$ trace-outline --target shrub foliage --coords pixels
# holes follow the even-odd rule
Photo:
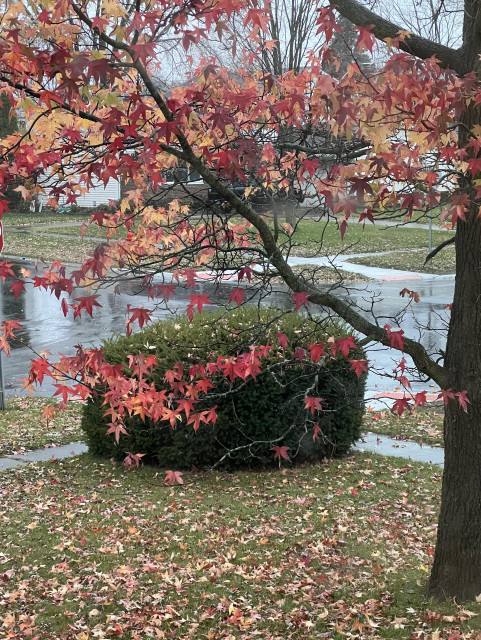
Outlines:
[[[252,379],[232,382],[221,376],[202,400],[202,410],[216,406],[218,418],[214,426],[204,424],[196,431],[181,420],[173,430],[169,423],[154,423],[135,414],[124,421],[129,435],[121,435],[118,444],[111,434],[107,434],[109,418],[104,417],[101,392],[85,406],[82,423],[90,451],[95,455],[124,459],[127,452],[145,454],[143,460],[167,468],[185,469],[218,466],[229,469],[277,464],[274,447],[288,447],[287,454],[292,461],[319,459],[345,453],[360,435],[365,380],[363,375],[359,380],[343,357],[324,357],[315,363],[300,345],[326,343],[330,336],[342,337],[344,328],[337,324],[327,327],[296,313],[288,313],[279,317],[273,310],[242,307],[227,314],[214,313],[197,315],[191,324],[186,318],[160,321],[129,337],[116,337],[104,343],[105,357],[112,364],[125,364],[129,375],[136,375],[128,370],[126,354],[155,353],[157,364],[151,379],[158,389],[162,389],[165,373],[181,361],[185,370],[196,364],[216,360],[219,355],[230,357],[249,350],[249,344],[269,344],[273,346],[264,360],[263,372]],[[322,398],[322,411],[313,413],[305,407],[305,396]],[[276,334],[285,334],[289,341],[283,350]]]

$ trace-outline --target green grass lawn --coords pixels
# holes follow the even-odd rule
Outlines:
[[[390,269],[396,269],[437,274],[450,274],[455,272],[456,263],[454,247],[446,247],[425,265],[424,262],[428,251],[404,251],[376,256],[372,256],[350,260],[358,264]]]
[[[46,210],[45,212],[37,213],[30,212],[12,211],[5,213],[5,214],[2,220],[5,226],[26,225],[36,225],[63,222],[70,222],[88,220],[90,217],[90,213],[81,213],[71,214],[54,212]]]
[[[96,223],[91,225],[87,225],[84,229],[84,238],[100,238],[102,239],[107,237],[107,229],[104,227],[99,227]],[[63,235],[80,235],[82,227],[80,223],[78,226],[56,226],[54,232]],[[125,238],[127,234],[127,229],[123,226],[118,229],[118,233],[114,233],[112,236],[113,239],[119,238]]]
[[[43,235],[39,233],[23,233],[6,230],[4,234],[4,248],[1,256],[12,256],[39,259],[40,258],[48,261],[59,260],[65,262],[81,262],[92,253],[97,245],[95,241],[83,240],[79,237],[74,243],[72,239]]]
[[[427,230],[403,227],[367,226],[353,222],[349,225],[343,240],[335,223],[309,220],[301,220],[291,239],[295,247],[294,254],[313,253],[318,252],[322,254],[337,252],[344,249],[349,253],[380,251],[427,247],[428,239]],[[87,227],[85,231],[85,237],[105,237],[107,231],[94,224]],[[434,230],[433,235],[433,243],[439,243],[451,236],[449,231]],[[55,233],[71,235],[77,231],[80,232],[80,225],[76,227],[55,227]],[[125,228],[120,230],[120,237],[125,237]],[[287,241],[287,235],[281,234],[282,241]]]
[[[7,636],[57,640],[121,637],[126,638],[273,639],[416,638],[446,640],[461,631],[474,640],[480,627],[481,603],[460,604],[427,602],[423,594],[433,554],[441,478],[438,467],[358,453],[350,458],[293,469],[228,474],[184,475],[184,486],[165,487],[162,472],[149,468],[127,471],[109,461],[99,462],[85,456],[7,471],[0,474],[2,505],[0,601],[4,607],[1,629]]]
[[[19,451],[31,450],[51,445],[64,444],[84,439],[80,427],[81,404],[77,403],[69,403],[66,408],[54,410],[51,418],[47,413],[43,414],[44,407],[49,406],[58,408],[58,404],[53,400],[42,398],[15,397],[6,399],[6,411],[0,411],[0,455],[10,455]]]
[[[335,223],[318,222],[311,220],[301,220],[294,234],[289,238],[282,233],[279,240],[287,245],[291,243],[290,255],[310,256],[343,253],[357,253],[379,251],[424,248],[427,244],[427,230],[423,229],[397,227],[363,226],[355,222],[350,223],[343,240]],[[85,230],[84,240],[80,238],[81,222],[79,218],[79,225],[50,227],[45,223],[45,230],[38,229],[33,233],[24,234],[13,228],[6,227],[4,255],[40,258],[47,260],[61,260],[67,262],[80,262],[92,252],[96,245],[95,241],[89,238],[106,238],[106,230],[95,225],[89,225]],[[13,214],[17,225],[29,224],[21,221],[38,220],[47,223],[76,220],[69,214]],[[417,255],[414,251],[402,259],[406,262],[405,268],[409,268],[408,261],[413,261],[413,267],[423,260],[424,253]],[[434,230],[432,243],[437,244],[451,236],[449,231]],[[445,261],[448,252],[444,251],[431,264],[430,268],[436,269],[438,261]],[[73,243],[71,238],[53,237],[51,233],[61,236],[79,236],[78,242]],[[122,227],[118,237],[125,238],[126,230]],[[383,264],[388,263],[390,259],[379,256]],[[397,261],[399,255],[393,253],[392,260]],[[369,259],[373,263],[377,260]]]
[[[380,252],[382,251],[427,248],[428,244],[428,230],[408,227],[391,227],[368,224],[364,226],[356,222],[349,223],[343,240],[335,223],[318,222],[311,220],[301,220],[291,239],[296,248],[291,252],[297,255],[317,251],[322,254],[343,251],[347,253]],[[439,244],[450,237],[452,232],[441,230],[433,230],[433,246]]]

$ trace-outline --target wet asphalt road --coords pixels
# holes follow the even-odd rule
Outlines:
[[[100,308],[95,308],[93,319],[85,314],[79,319],[74,320],[71,314],[65,319],[60,310],[60,302],[54,295],[29,287],[16,299],[4,284],[0,298],[0,318],[20,320],[24,328],[20,341],[15,344],[10,358],[2,357],[6,396],[20,393],[21,385],[19,379],[27,375],[29,362],[33,352],[49,351],[55,355],[61,353],[73,355],[75,345],[96,346],[104,339],[116,333],[125,331],[125,311],[127,303],[150,308],[151,303],[144,295],[134,297],[135,286],[127,282],[120,285],[120,294],[114,295],[112,288],[98,291]],[[396,321],[392,318],[405,307],[407,301],[398,294],[405,287],[416,290],[420,297],[420,303],[411,305],[404,315],[401,325],[408,337],[420,339],[429,350],[438,351],[443,348],[445,340],[444,331],[448,316],[444,307],[451,302],[454,288],[454,278],[433,278],[411,281],[370,282],[351,286],[345,297],[358,307],[366,317],[372,317],[373,311],[380,325],[391,324],[396,328]],[[391,371],[396,353],[388,349],[368,346],[368,355],[377,369]],[[228,300],[229,293],[236,283],[223,283],[214,290],[211,283],[200,283],[198,293],[208,293],[213,304],[212,308]],[[154,315],[159,316],[184,315],[192,291],[177,287],[177,294],[169,304],[169,311],[159,311]],[[397,382],[371,373],[368,382],[367,400],[381,391],[392,390],[396,387]],[[280,290],[269,298],[269,302],[287,308],[291,305],[290,297]],[[47,384],[38,390],[41,395],[52,395],[53,388]],[[73,292],[70,301],[86,293],[78,289]],[[426,383],[413,386],[415,390],[426,389]],[[421,327],[430,327],[427,331]]]

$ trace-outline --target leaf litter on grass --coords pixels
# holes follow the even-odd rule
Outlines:
[[[44,398],[13,397],[7,398],[5,411],[0,411],[0,455],[10,455],[49,446],[65,444],[82,439],[84,435],[80,428],[81,412],[81,404],[72,402],[67,404],[61,411],[57,402]]]
[[[184,475],[184,485],[165,486],[163,472],[144,467],[128,472],[111,462],[97,462],[87,456],[8,471],[0,476],[3,505],[0,560],[0,627],[7,638],[67,639],[122,638],[230,639],[387,638],[446,640],[477,638],[479,605],[438,604],[424,601],[423,590],[432,558],[441,477],[434,467],[362,454],[348,458],[299,468],[232,474]]]

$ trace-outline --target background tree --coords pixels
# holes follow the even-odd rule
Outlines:
[[[0,54],[0,81],[27,115],[27,134],[13,137],[0,165],[0,183],[6,185],[11,176],[35,176],[32,193],[41,192],[46,181],[52,186],[51,204],[64,194],[70,203],[96,179],[126,178],[133,184],[116,214],[96,213],[91,223],[107,226],[112,237],[120,227],[128,227],[127,236],[100,245],[93,256],[69,277],[58,263],[32,282],[55,292],[72,291],[73,285],[104,285],[129,268],[136,282],[154,299],[168,301],[178,281],[195,288],[195,267],[206,264],[221,275],[228,267],[251,285],[234,288],[232,302],[239,304],[280,276],[291,291],[297,308],[314,304],[341,317],[369,341],[389,346],[399,353],[395,377],[407,385],[405,353],[410,355],[420,374],[438,383],[446,403],[445,433],[446,455],[441,515],[430,593],[442,597],[472,598],[481,592],[481,513],[480,420],[481,314],[477,312],[481,279],[479,176],[480,92],[476,74],[481,50],[480,12],[475,0],[466,0],[463,45],[458,51],[420,36],[409,35],[352,0],[337,0],[336,5],[344,17],[358,25],[357,50],[372,50],[375,36],[406,53],[396,53],[371,78],[355,65],[339,80],[323,73],[323,55],[310,54],[303,72],[274,77],[260,71],[232,74],[211,64],[195,71],[192,83],[163,93],[154,82],[158,46],[173,32],[186,48],[208,36],[213,26],[223,32],[235,9],[230,0],[210,4],[157,2],[133,5],[119,0],[104,2],[99,16],[87,2],[43,4],[34,29],[23,22],[22,4],[15,4],[3,15]],[[272,225],[231,187],[251,174],[268,190],[291,189],[293,168],[301,185],[310,179],[344,232],[355,212],[363,224],[391,205],[411,216],[418,207],[440,205],[440,186],[448,177],[455,190],[444,217],[456,227],[456,285],[444,362],[391,323],[355,307],[337,284],[327,290],[293,271],[288,261],[296,242],[290,228]],[[87,398],[95,384],[103,384],[113,433],[122,432],[122,416],[139,410],[154,420],[174,421],[188,408],[191,420],[200,420],[194,406],[213,371],[244,379],[261,367],[262,350],[253,349],[230,362],[212,362],[187,373],[180,366],[168,373],[172,393],[157,394],[149,385],[147,375],[154,362],[148,358],[134,360],[140,373],[131,380],[104,360],[101,351],[79,349],[75,357],[63,358],[55,370],[43,355],[33,362],[28,386],[51,374],[62,397],[76,392]],[[147,191],[162,184],[164,173],[181,162],[193,168],[229,206],[192,211],[180,201],[158,208]],[[261,47],[269,21],[268,8],[245,2],[245,22],[250,38]],[[315,135],[305,135],[307,122],[312,132],[328,131],[333,140],[350,140],[350,165],[337,162],[332,146]],[[97,297],[92,293],[61,304],[65,314],[93,313]],[[319,12],[318,25],[328,42],[339,29],[333,9],[326,6]],[[151,310],[130,306],[126,326],[143,325],[151,317]],[[313,346],[350,357],[355,342],[333,340],[330,344]],[[190,316],[209,303],[206,293],[193,292],[187,309]],[[398,411],[425,403],[424,392],[397,401]],[[275,147],[281,130],[301,131],[299,140]],[[445,161],[442,172],[426,167],[426,157],[437,154]],[[16,325],[4,322],[2,341],[4,347]],[[317,170],[326,156],[334,161],[324,173]],[[3,263],[1,272],[6,278],[14,275],[10,265]],[[366,366],[352,358],[359,373]],[[60,373],[76,381],[67,385]],[[416,292],[402,291],[415,301]]]

